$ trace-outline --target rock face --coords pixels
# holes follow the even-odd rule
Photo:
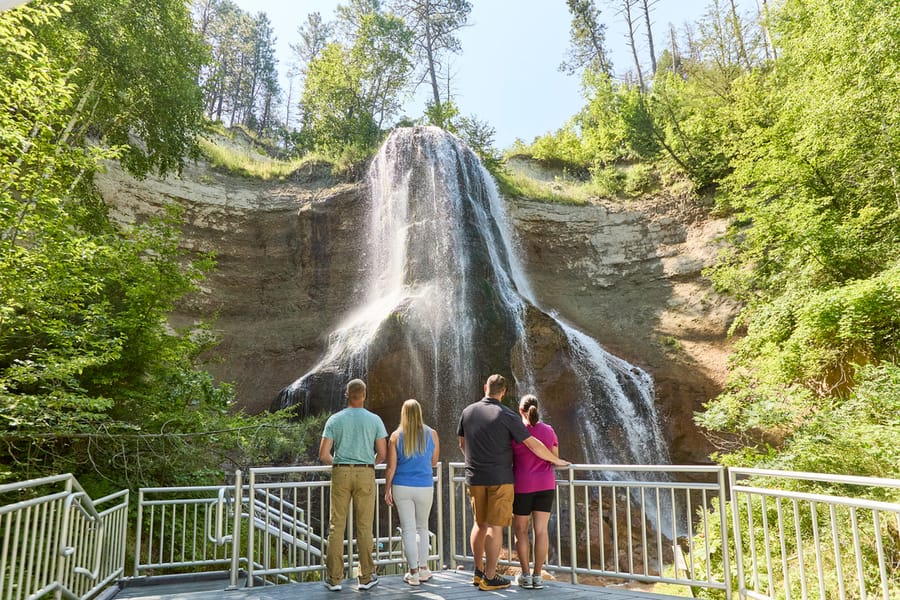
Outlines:
[[[360,231],[365,212],[362,185],[330,182],[323,178],[267,183],[220,174],[201,164],[190,168],[181,177],[135,181],[113,165],[97,181],[115,219],[128,223],[160,212],[165,204],[175,202],[184,207],[184,246],[193,252],[215,254],[218,265],[199,293],[187,299],[172,320],[177,327],[213,317],[221,340],[207,367],[220,380],[234,383],[239,403],[250,413],[267,409],[280,391],[315,364],[327,346],[327,336],[355,304],[361,290],[364,246]],[[674,463],[704,462],[711,447],[692,422],[692,414],[720,389],[724,376],[726,351],[725,332],[735,308],[715,295],[699,272],[715,256],[715,238],[726,224],[687,213],[671,200],[659,199],[630,204],[606,203],[588,206],[566,206],[509,198],[506,206],[520,242],[522,255],[538,304],[597,339],[607,350],[650,372],[656,383],[657,409]],[[540,318],[529,320],[529,336],[536,341],[558,333]],[[567,375],[544,363],[540,375],[565,387]],[[455,446],[447,448],[447,458],[456,459]],[[395,423],[384,415],[389,429]],[[532,343],[538,356],[541,344]]]
[[[564,319],[598,340],[608,351],[648,371],[656,381],[657,408],[675,463],[703,462],[710,449],[708,442],[698,431],[691,418],[706,400],[718,393],[724,381],[728,348],[726,333],[737,307],[716,294],[702,275],[702,269],[712,263],[718,248],[716,239],[725,229],[727,222],[690,213],[672,199],[663,198],[625,204],[608,202],[590,206],[569,206],[522,200],[509,202],[510,215],[517,228],[524,262],[539,304],[557,311]]]

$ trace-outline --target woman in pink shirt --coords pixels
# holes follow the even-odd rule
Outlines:
[[[524,445],[513,441],[515,483],[513,511],[517,551],[522,571],[517,584],[526,589],[543,589],[541,573],[549,548],[548,524],[555,496],[556,482],[553,464],[539,458]],[[533,395],[525,395],[520,399],[519,412],[524,424],[533,437],[538,439],[558,457],[559,453],[557,436],[551,426],[539,421],[537,398]],[[534,570],[529,567],[529,539],[528,532],[529,516],[532,520],[534,533]]]

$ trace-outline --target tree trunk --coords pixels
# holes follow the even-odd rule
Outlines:
[[[431,35],[431,25],[426,23],[425,30],[426,37],[425,41],[425,45],[427,57],[429,74],[433,95],[434,105],[436,110],[436,114],[441,114],[440,105],[441,105],[435,64],[433,52],[433,41]]]
[[[638,79],[639,89],[643,92],[645,87],[636,45],[634,21],[631,13],[632,3],[637,0],[624,0],[623,4],[628,33],[628,43],[632,52],[636,73]]]
[[[771,60],[777,60],[777,54],[770,32],[768,25],[769,17],[768,5],[766,0],[762,0],[762,20],[761,25],[763,33],[764,44],[767,58],[770,58],[769,51],[771,48]]]
[[[676,34],[674,26],[670,23],[669,31],[670,37],[670,44],[671,48],[670,50],[672,57],[672,74],[677,76],[677,51]]]
[[[642,0],[642,5],[645,22],[651,62],[651,70],[652,74],[656,74],[657,66],[652,31],[650,13],[651,0]]]
[[[735,0],[730,0],[731,16],[731,20],[738,46],[740,58],[743,62],[747,70],[751,69],[750,61],[746,49],[740,22],[737,12]]]
[[[290,130],[290,126],[289,122],[291,101],[292,97],[292,90],[294,78],[293,75],[289,77],[289,87],[287,95],[286,106],[285,125],[285,129]]]

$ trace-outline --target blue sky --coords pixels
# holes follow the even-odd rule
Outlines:
[[[529,143],[535,137],[559,128],[583,106],[579,78],[559,72],[558,67],[568,47],[570,17],[564,0],[472,0],[473,9],[469,19],[470,25],[458,34],[464,51],[453,59],[454,76],[452,86],[455,101],[464,115],[473,115],[495,127],[498,149],[509,147],[517,137]],[[279,69],[284,74],[290,54],[289,44],[298,41],[297,29],[309,13],[319,11],[325,20],[331,20],[339,0],[235,0],[241,8],[251,13],[266,12],[272,22],[278,42]],[[697,21],[710,5],[710,0],[658,0],[652,11],[655,42],[658,54],[668,37],[668,24],[673,23],[680,32],[684,23]],[[632,60],[626,41],[623,21],[609,5],[619,3],[598,0],[602,18],[607,25],[607,44],[615,72],[620,75],[631,68]],[[425,106],[424,89],[406,103],[406,114],[411,117],[420,117]],[[739,5],[756,15],[756,0],[740,0]],[[641,59],[648,63],[645,47]]]

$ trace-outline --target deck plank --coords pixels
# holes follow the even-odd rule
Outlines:
[[[435,573],[433,578],[417,587],[407,585],[399,575],[379,576],[379,585],[369,590],[357,590],[355,580],[345,580],[341,592],[330,592],[319,582],[310,582],[248,588],[243,585],[233,590],[226,590],[228,582],[223,580],[170,582],[160,584],[128,585],[114,596],[114,600],[298,600],[337,600],[346,596],[386,599],[433,600],[495,600],[503,598],[514,600],[537,600],[543,598],[564,598],[568,600],[673,600],[673,596],[620,588],[577,585],[561,581],[546,581],[542,590],[526,590],[513,585],[509,589],[487,592],[472,586],[472,572],[444,570]]]

